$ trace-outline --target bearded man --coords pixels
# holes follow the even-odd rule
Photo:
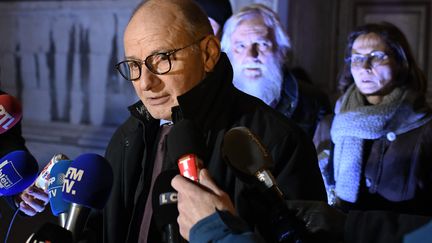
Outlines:
[[[318,123],[324,115],[330,113],[331,109],[329,101],[325,94],[304,81],[297,80],[287,67],[288,57],[291,47],[290,40],[283,28],[275,12],[261,4],[254,4],[243,8],[226,22],[221,42],[222,50],[227,53],[234,70],[233,84],[242,91],[260,99],[273,108],[295,121],[311,138]]]

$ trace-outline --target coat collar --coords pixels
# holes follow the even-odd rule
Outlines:
[[[277,105],[276,105],[275,109],[283,114],[288,117],[291,117],[297,107],[299,98],[299,90],[298,83],[296,79],[290,72],[286,71],[284,74],[284,81],[282,90],[281,94],[281,98]]]

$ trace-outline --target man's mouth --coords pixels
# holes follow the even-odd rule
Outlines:
[[[258,77],[262,75],[262,72],[260,68],[244,68],[243,71],[244,75],[248,77]]]
[[[159,96],[155,97],[147,98],[148,104],[154,106],[161,105],[169,101],[170,97],[169,95],[165,95],[163,96]]]

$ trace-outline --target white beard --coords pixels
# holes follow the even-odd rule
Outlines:
[[[234,76],[233,80],[233,84],[240,90],[244,92],[260,99],[268,105],[274,107],[275,107],[279,100],[280,99],[283,79],[282,65],[273,58],[271,62],[266,66],[261,63],[257,63],[237,64],[233,62]],[[260,77],[253,78],[245,76],[242,70],[246,68],[258,68],[262,71]]]

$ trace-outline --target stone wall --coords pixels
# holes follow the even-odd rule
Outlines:
[[[24,111],[23,126],[24,135],[28,142],[28,146],[43,165],[54,153],[63,152],[73,158],[84,152],[92,152],[103,153],[107,142],[115,127],[123,121],[127,115],[126,106],[137,100],[131,84],[121,78],[114,69],[114,64],[123,58],[122,33],[133,9],[139,1],[48,1],[26,2],[0,2],[0,47],[1,87],[12,94],[16,95],[22,102]]]

